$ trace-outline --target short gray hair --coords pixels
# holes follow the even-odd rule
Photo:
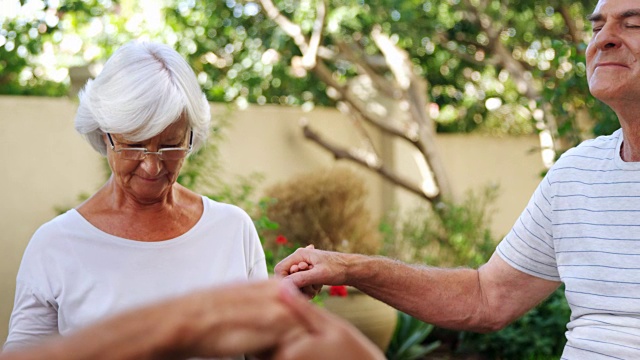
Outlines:
[[[182,114],[186,115],[193,132],[193,147],[195,151],[205,143],[209,133],[211,119],[210,106],[198,83],[193,70],[181,55],[167,45],[146,42],[132,41],[119,48],[106,63],[100,74],[93,80],[89,80],[79,95],[80,102],[75,119],[75,127],[99,153],[105,156],[107,152],[103,137],[105,133],[122,134],[127,140],[134,141],[146,140],[157,135],[170,125],[178,120]]]

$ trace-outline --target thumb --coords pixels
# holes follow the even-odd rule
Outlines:
[[[319,333],[331,318],[330,314],[318,308],[302,296],[296,289],[291,287],[287,284],[283,284],[280,289],[280,299],[286,303],[293,312],[297,316],[304,328],[311,333]]]
[[[323,285],[318,283],[314,274],[314,269],[304,271],[300,271],[286,276],[283,280],[288,282],[294,285],[295,287],[300,288],[310,285]]]

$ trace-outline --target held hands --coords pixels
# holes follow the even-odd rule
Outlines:
[[[198,318],[188,320],[198,332],[192,333],[192,342],[183,343],[190,351],[187,356],[211,357],[232,356],[244,353],[255,355],[261,359],[288,360],[304,359],[308,360],[321,359],[385,359],[380,350],[349,323],[307,301],[290,283],[274,280],[269,281],[226,287],[211,293],[216,295],[196,300],[194,308],[200,306],[202,311],[193,314]],[[209,301],[209,305],[199,301]],[[183,334],[181,338],[190,339]]]
[[[311,244],[305,248],[300,248],[276,265],[274,270],[276,276],[294,284],[294,286],[299,288],[307,297],[312,298],[319,293],[323,285],[342,285],[346,283],[347,255],[336,252],[317,250]]]

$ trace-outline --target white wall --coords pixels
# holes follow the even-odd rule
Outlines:
[[[15,97],[0,96],[0,200],[0,296],[0,342],[6,337],[8,319],[12,308],[16,274],[23,251],[36,228],[55,216],[55,207],[69,207],[78,203],[80,193],[92,193],[103,183],[105,176],[101,157],[72,129],[76,103],[66,98]],[[306,117],[319,132],[343,143],[352,144],[355,140],[343,115],[332,109],[317,109],[310,113],[303,113],[297,109],[266,106],[231,112],[232,124],[225,132],[227,136],[220,148],[223,161],[224,177],[262,173],[265,178],[261,186],[267,186],[295,174],[334,164],[332,156],[303,138],[298,123],[301,117]],[[493,229],[496,236],[506,233],[524,207],[538,183],[542,165],[539,154],[529,151],[537,146],[537,137],[497,138],[479,136],[439,135],[437,141],[453,187],[458,197],[469,189],[478,189],[489,183],[500,183],[500,195],[495,204],[498,211],[494,214]],[[374,214],[382,214],[389,205],[389,199],[395,198],[405,206],[419,204],[415,197],[389,187],[376,176],[369,176],[366,170],[354,167],[359,172],[366,175],[371,197],[369,203]],[[409,175],[415,175],[415,168],[404,144],[394,143],[394,156],[396,165]],[[226,113],[222,107],[213,105],[214,117]],[[374,141],[380,144],[380,136],[374,136]]]

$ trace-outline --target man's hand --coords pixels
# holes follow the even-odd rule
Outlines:
[[[319,292],[323,285],[345,285],[348,265],[347,261],[350,255],[341,253],[318,250],[310,246],[305,248],[300,248],[276,265],[274,270],[276,277],[282,278],[287,282],[291,282],[294,286],[299,288],[303,293],[309,297],[314,297]]]

